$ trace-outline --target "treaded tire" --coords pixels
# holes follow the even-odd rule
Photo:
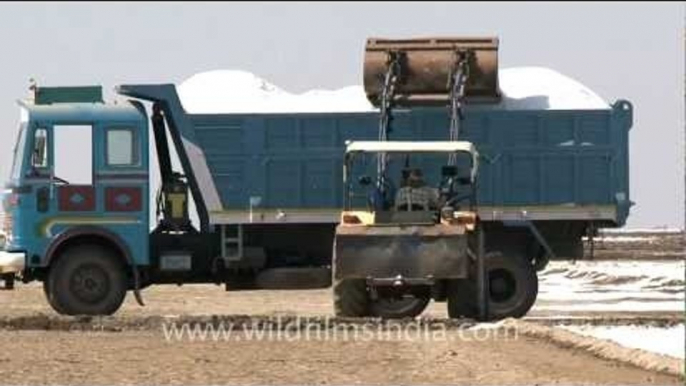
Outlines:
[[[2,278],[4,282],[4,289],[7,290],[13,290],[14,288],[15,281],[15,277],[13,273],[9,274],[4,274]]]
[[[343,280],[336,280],[333,285],[334,309],[335,316],[348,317],[363,317],[369,315],[369,297],[364,279],[345,279]]]
[[[42,283],[43,291],[46,299],[48,303],[57,313],[61,314],[65,314],[64,310],[60,308],[60,305],[55,302],[53,296],[51,296],[49,288],[49,274],[48,277],[47,275]]]
[[[469,279],[462,279],[458,280],[449,280],[446,285],[447,298],[446,300],[448,316],[453,319],[466,317],[471,318],[475,317],[474,300],[472,299],[475,295],[473,289],[469,288],[470,283],[468,283]]]
[[[536,272],[532,264],[523,259],[516,256],[504,256],[498,251],[487,254],[486,263],[491,285],[490,292],[487,319],[492,321],[512,317],[519,318],[524,316],[531,308],[535,302],[538,292],[538,280]],[[449,283],[448,296],[448,313],[451,318],[467,317],[474,318],[479,314],[476,305],[476,284],[473,277],[468,280],[462,280]],[[493,285],[494,280],[509,281],[514,289],[504,292],[499,292]]]
[[[117,257],[112,251],[97,245],[77,245],[69,248],[62,253],[50,270],[47,282],[48,301],[58,313],[69,315],[111,315],[117,311],[125,298],[127,287],[126,275],[123,267]]]
[[[427,307],[431,299],[428,297],[414,297],[401,300],[402,303],[393,304],[393,300],[382,298],[370,303],[370,312],[373,316],[391,319],[398,318],[413,318],[421,314]]]

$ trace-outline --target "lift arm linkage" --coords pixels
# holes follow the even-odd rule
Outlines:
[[[384,76],[383,87],[380,100],[380,116],[378,141],[387,141],[391,132],[392,112],[397,85],[402,74],[402,66],[401,61],[403,54],[397,51],[388,51],[387,71]],[[377,159],[377,187],[382,195],[384,191],[386,182],[387,157],[385,153],[379,153]]]

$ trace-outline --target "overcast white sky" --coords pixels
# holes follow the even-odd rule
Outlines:
[[[7,179],[18,118],[15,100],[27,96],[28,79],[34,77],[43,85],[103,84],[108,90],[118,83],[180,82],[198,72],[216,69],[246,69],[289,91],[299,92],[314,88],[334,88],[361,83],[364,40],[369,36],[466,35],[498,35],[500,40],[500,66],[546,66],[578,80],[609,101],[628,99],[635,105],[634,127],[630,134],[631,198],[636,201],[627,226],[684,226],[684,3],[671,3],[285,3],[192,3],[0,3],[0,46],[2,60],[0,78],[0,178]]]

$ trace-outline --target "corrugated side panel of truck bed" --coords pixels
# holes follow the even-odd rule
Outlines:
[[[478,109],[468,111],[461,127],[460,139],[474,142],[482,156],[479,173],[478,198],[480,206],[494,210],[513,208],[559,208],[563,209],[593,207],[614,208],[614,221],[620,225],[624,222],[628,209],[617,210],[628,203],[628,132],[631,125],[631,106],[626,102],[617,102],[612,109],[563,111],[549,110],[519,110],[515,111]],[[318,113],[314,114],[262,114],[186,115],[192,126],[194,140],[203,152],[222,206],[213,210],[214,223],[243,217],[249,210],[252,196],[253,212],[262,214],[261,221],[272,221],[263,214],[277,209],[284,213],[311,213],[310,222],[328,218],[326,213],[336,218],[343,201],[342,167],[345,140],[376,140],[378,135],[378,115],[374,113]],[[448,136],[448,121],[446,109],[425,109],[397,111],[390,136],[394,140],[446,140]],[[435,179],[445,160],[418,160],[429,180]],[[391,173],[398,173],[402,166],[396,162],[391,168]],[[366,173],[374,172],[371,163]]]

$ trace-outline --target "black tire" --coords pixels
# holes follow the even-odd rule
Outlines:
[[[421,314],[427,307],[430,301],[430,297],[418,297],[413,295],[404,297],[402,299],[384,298],[380,298],[370,303],[370,312],[372,316],[391,319],[398,318],[413,318]]]
[[[344,280],[336,280],[333,285],[334,309],[335,316],[346,317],[363,317],[369,315],[369,297],[364,279],[346,279]]]
[[[13,273],[9,273],[11,274],[4,274],[2,278],[4,282],[4,289],[8,290],[12,290],[14,289],[15,277]]]
[[[469,287],[469,279],[462,279],[458,280],[449,280],[446,285],[446,291],[447,297],[446,301],[448,314],[449,318],[461,318],[466,317],[471,318],[475,316],[475,312],[473,304],[474,302],[472,298],[476,295],[474,293]]]
[[[69,315],[111,315],[119,309],[126,295],[127,285],[125,270],[114,252],[97,245],[81,245],[72,247],[61,253],[54,265],[50,269],[47,282],[48,301],[57,313]]]
[[[535,302],[538,292],[538,280],[534,266],[527,261],[516,256],[504,256],[499,252],[487,254],[486,263],[488,272],[490,293],[487,320],[497,320],[509,317],[519,318],[524,316],[531,308]],[[455,281],[448,290],[448,313],[451,318],[465,317],[474,318],[479,315],[476,305],[476,284],[474,279]]]
[[[54,301],[54,296],[51,296],[49,288],[49,274],[48,277],[47,275],[42,283],[43,291],[46,299],[48,303],[57,313],[61,314],[65,314],[64,310],[59,307],[61,306]]]

